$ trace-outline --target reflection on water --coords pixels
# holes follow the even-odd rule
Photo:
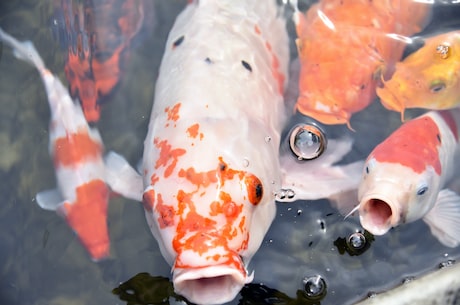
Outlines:
[[[159,249],[147,226],[141,205],[121,198],[111,198],[109,210],[109,229],[112,242],[110,259],[97,263],[93,263],[65,222],[54,213],[41,210],[34,201],[36,192],[55,186],[54,173],[47,149],[49,112],[44,89],[38,74],[31,66],[14,58],[10,50],[4,47],[0,54],[0,192],[2,200],[0,211],[0,304],[123,304],[119,297],[112,293],[112,289],[140,273],[146,272],[162,280],[161,292],[170,291],[170,283],[164,277],[169,277],[170,269],[160,254]],[[283,304],[308,303],[304,297],[306,279],[319,276],[325,281],[327,292],[323,299],[312,304],[339,304],[351,303],[367,296],[370,291],[381,291],[399,284],[404,280],[445,265],[459,258],[460,250],[443,247],[430,233],[426,225],[420,221],[392,230],[385,236],[374,237],[363,231],[356,217],[344,218],[325,199],[320,201],[279,204],[277,217],[250,266],[255,272],[254,284],[249,285],[241,292],[242,304],[259,304],[278,301]],[[168,30],[186,1],[157,0],[155,4],[155,28],[131,54],[125,75],[111,101],[103,107],[99,128],[107,149],[121,152],[134,164],[140,159],[152,101],[154,84]],[[65,80],[64,69],[65,55],[58,42],[53,39],[52,26],[53,7],[51,1],[18,0],[0,3],[0,26],[20,40],[31,39],[51,70]],[[351,159],[363,158],[379,142],[400,124],[399,114],[386,111],[377,102],[370,108],[354,117],[351,123],[355,131],[356,144]],[[444,22],[446,27],[453,27],[452,14],[442,5],[436,18]],[[366,240],[362,249],[350,248],[350,242],[359,248],[360,238],[355,232],[361,232]],[[148,288],[151,282],[147,279],[138,285]],[[161,299],[162,295],[148,290],[153,296]],[[427,29],[432,32],[437,28],[433,24]]]

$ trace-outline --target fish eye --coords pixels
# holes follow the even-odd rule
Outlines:
[[[289,144],[292,152],[297,156],[298,160],[311,160],[317,158],[326,150],[327,144],[327,139],[326,135],[320,127],[315,124],[306,123],[308,124],[300,124],[293,127],[290,132],[289,140]]]
[[[428,191],[428,186],[424,186],[426,185],[422,186],[419,189],[418,187],[417,194],[418,196],[422,196],[423,195]]]
[[[246,186],[249,202],[250,200],[251,204],[256,205],[260,202],[263,196],[263,186],[260,180],[256,176],[251,174],[247,174],[244,179],[244,182]]]
[[[430,85],[430,91],[433,93],[437,93],[443,91],[446,87],[445,83],[441,81],[437,81],[439,82],[435,82]]]
[[[373,157],[371,160],[370,158],[366,164],[365,165],[365,169],[364,167],[365,173],[365,174],[369,174],[375,166],[376,161]]]

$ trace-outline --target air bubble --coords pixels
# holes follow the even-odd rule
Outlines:
[[[366,237],[360,232],[355,232],[348,237],[347,242],[349,246],[350,247],[354,250],[359,250],[363,249],[366,245]]]
[[[377,295],[377,293],[373,291],[369,291],[371,292],[368,292],[367,296],[369,297],[367,298],[375,298]]]
[[[441,262],[439,265],[439,269],[443,269],[444,268],[449,267],[455,264],[455,260],[449,259],[451,260],[444,261],[446,262]]]
[[[277,192],[275,192],[275,196],[276,200],[278,200],[293,199],[295,196],[295,192],[291,189],[281,189]]]
[[[411,282],[415,280],[415,277],[413,276],[409,276],[407,277],[402,280],[402,284],[406,284]]]
[[[311,277],[307,277],[302,280],[304,288],[304,292],[306,296],[307,297],[311,299],[318,299],[324,297],[326,293],[326,288],[327,288],[325,280],[319,275],[316,275]]]
[[[272,140],[271,136],[266,136],[265,138],[265,142],[269,143],[270,141],[271,143],[271,138]]]
[[[244,158],[243,161],[243,167],[248,167],[250,163],[248,159]]]
[[[325,134],[320,127],[313,124],[301,124],[295,126],[291,129],[289,139],[289,143],[291,150],[297,157],[299,161],[306,160],[310,160],[314,159],[318,157],[325,151],[327,144],[327,139]]]

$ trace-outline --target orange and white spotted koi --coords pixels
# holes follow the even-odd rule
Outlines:
[[[366,162],[358,192],[359,205],[354,209],[359,211],[362,226],[371,233],[377,235],[385,234],[390,228],[423,218],[430,228],[433,235],[437,237],[444,245],[454,247],[460,245],[460,197],[446,187],[459,167],[460,153],[459,137],[460,127],[460,109],[446,111],[432,111],[405,123],[372,151]]]
[[[148,134],[145,140],[142,170],[143,193],[132,192],[132,198],[143,201],[147,220],[153,234],[159,243],[163,256],[172,267],[174,290],[196,304],[220,304],[233,300],[244,284],[253,280],[246,267],[259,246],[275,215],[276,209],[273,192],[280,188],[281,178],[278,160],[280,136],[286,113],[282,95],[284,90],[289,59],[287,34],[284,20],[275,1],[243,0],[202,0],[191,2],[177,18],[168,38],[160,70]],[[119,161],[122,169],[123,161],[110,153],[106,162],[112,165]],[[119,190],[125,183],[119,183],[112,189],[126,196],[131,190]],[[113,174],[115,180],[123,175]]]
[[[42,209],[54,210],[65,218],[89,253],[92,259],[97,261],[108,256],[110,247],[107,224],[108,187],[105,182],[104,164],[102,156],[103,146],[100,136],[97,130],[89,128],[80,105],[73,102],[64,86],[45,66],[41,57],[30,41],[20,42],[0,29],[0,40],[11,46],[18,57],[29,62],[37,68],[44,83],[51,112],[50,135],[50,144],[49,149],[54,163],[57,183],[57,189],[40,192],[36,197],[37,202]]]

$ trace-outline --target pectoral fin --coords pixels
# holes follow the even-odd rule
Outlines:
[[[142,176],[136,172],[126,160],[120,155],[114,152],[110,152],[105,156],[106,174],[106,182],[111,188],[115,192],[129,199],[135,200],[141,202],[143,193],[143,183]]]
[[[63,199],[61,194],[58,189],[49,189],[51,190],[47,190],[39,192],[36,196],[36,200],[38,205],[43,209],[47,210],[56,211],[60,205],[61,206],[64,202],[64,199]]]
[[[325,198],[329,198],[334,195],[357,189],[361,176],[363,165],[363,161],[359,161],[344,165],[333,165],[352,149],[352,140],[347,136],[337,140],[331,140],[325,153],[316,159],[299,163],[293,155],[284,155],[281,159],[281,164],[283,175],[283,189],[287,189],[293,191],[294,195],[277,201],[286,202],[300,200],[315,200]]]
[[[454,192],[448,189],[444,189],[439,194],[435,205],[429,213],[425,215],[424,220],[428,225],[433,235],[444,245],[450,247],[457,247],[460,243],[460,196]]]

